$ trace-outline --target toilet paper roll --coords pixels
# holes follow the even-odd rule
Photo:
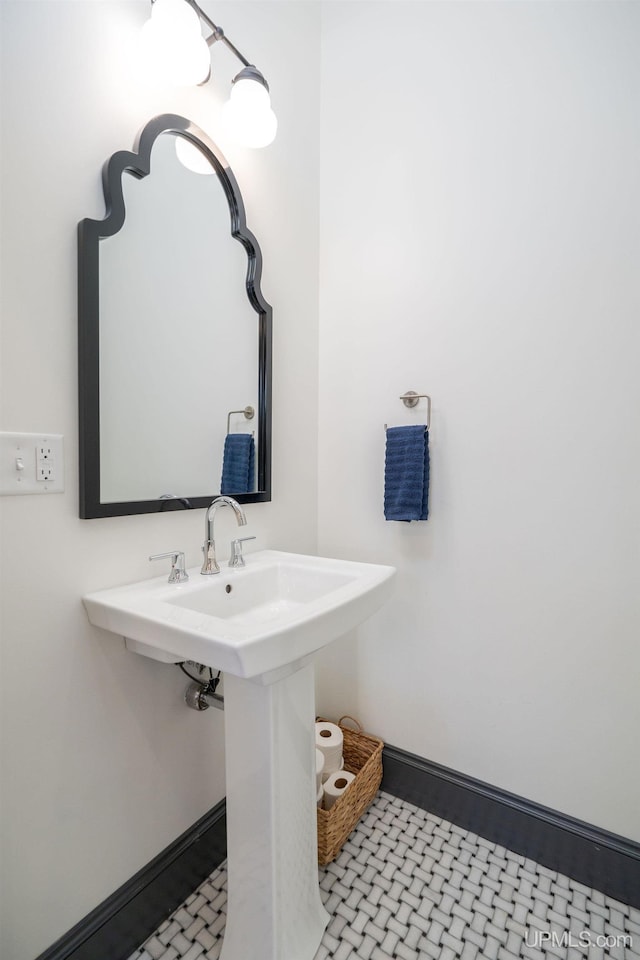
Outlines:
[[[316,748],[315,752],[316,760],[316,788],[321,790],[324,768],[325,760],[324,755],[320,749]]]
[[[335,772],[342,770],[344,767],[344,757],[341,755],[339,764],[335,770],[328,770],[324,767],[321,777],[321,783],[324,784],[331,775]]]
[[[337,725],[327,721],[322,721],[315,724],[315,745],[323,754],[325,759],[324,768],[324,773],[339,770],[343,751],[343,733]]]
[[[348,787],[351,782],[355,779],[355,774],[341,770],[333,773],[323,785],[323,808],[328,811]]]
[[[321,784],[317,791],[317,806],[321,808],[323,804],[324,793],[322,785]]]

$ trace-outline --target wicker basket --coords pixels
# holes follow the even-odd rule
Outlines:
[[[343,747],[344,769],[356,775],[355,779],[329,810],[317,809],[318,863],[323,866],[334,860],[362,815],[373,800],[382,780],[382,757],[383,741],[363,732],[359,724],[350,717],[344,716],[338,723],[343,735]],[[346,720],[350,720],[358,725],[359,730],[353,730],[342,723]],[[323,718],[318,718],[318,722],[325,722]]]

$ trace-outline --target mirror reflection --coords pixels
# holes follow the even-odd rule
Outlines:
[[[130,177],[124,182],[125,222],[118,234],[102,241],[100,249],[100,322],[101,494],[106,501],[152,500],[171,492],[190,498],[209,490],[223,492],[221,482],[228,411],[257,406],[258,364],[258,332],[256,317],[245,292],[246,254],[241,245],[230,241],[229,208],[217,177],[192,172],[177,159],[174,136],[164,134],[157,139],[151,154],[151,175],[140,181]],[[238,413],[230,419],[230,431],[252,436],[256,424]],[[254,475],[228,493],[248,493],[255,489]],[[229,447],[226,456],[234,456],[236,447]]]
[[[270,310],[258,291],[261,263],[258,245],[244,224],[242,201],[229,167],[210,141],[195,139],[191,123],[182,120],[191,138],[182,138],[174,123],[165,131],[159,117],[142,132],[138,161],[142,169],[147,146],[149,173],[124,160],[133,154],[115,154],[107,170],[105,186],[121,195],[124,217],[119,230],[109,230],[109,221],[83,221],[81,233],[81,381],[81,423],[84,414],[84,493],[82,517],[142,512],[179,505],[204,506],[218,493],[230,494],[241,500],[268,499],[269,354]],[[97,277],[90,278],[88,248],[98,237]],[[82,281],[96,279],[94,317],[89,296],[82,297]],[[97,362],[94,403],[86,368]],[[182,157],[196,154],[197,172],[178,158],[177,143]],[[95,357],[85,346],[95,333]],[[87,437],[93,419],[99,437]],[[116,217],[118,202],[113,202],[112,218]]]

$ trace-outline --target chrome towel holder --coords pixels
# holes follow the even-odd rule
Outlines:
[[[243,414],[246,420],[254,419],[253,418],[255,414],[255,410],[252,406],[248,405],[244,409],[238,410],[233,410],[228,412],[227,419],[227,431],[226,429],[227,436],[230,432],[230,419],[233,414]]]
[[[427,430],[430,430],[431,424],[431,396],[424,394],[420,394],[413,390],[409,390],[399,397],[407,408],[413,408],[417,406],[419,399],[423,398],[427,400],[427,420],[426,424]],[[387,423],[384,426],[385,432],[387,429]]]

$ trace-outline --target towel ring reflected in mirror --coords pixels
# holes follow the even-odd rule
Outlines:
[[[253,418],[255,414],[255,410],[252,406],[248,405],[246,407],[240,410],[233,410],[228,412],[227,419],[227,423],[226,434],[228,435],[230,432],[230,419],[232,415],[237,414],[243,414],[246,420],[254,419]]]

